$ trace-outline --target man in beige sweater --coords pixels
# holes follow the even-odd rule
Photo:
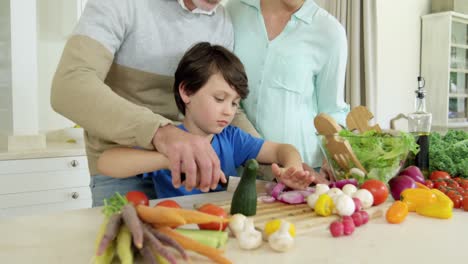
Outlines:
[[[93,206],[102,205],[102,200],[117,191],[123,194],[132,190],[144,191],[151,199],[155,198],[152,182],[143,180],[139,176],[126,179],[114,179],[97,173],[96,162],[99,156],[104,150],[117,146],[132,146],[148,149],[155,149],[168,157],[171,164],[171,172],[174,177],[173,185],[177,187],[181,185],[180,174],[185,173],[187,178],[200,177],[200,185],[187,187],[197,187],[206,192],[223,177],[218,158],[207,140],[198,136],[184,132],[174,126],[183,118],[176,106],[172,91],[173,75],[179,61],[185,51],[197,42],[206,41],[233,49],[233,31],[230,19],[223,7],[218,5],[221,0],[90,0],[87,5],[75,30],[66,45],[52,84],[51,103],[55,110],[84,128],[88,161],[92,179],[90,184],[93,195]],[[242,113],[238,113],[234,122],[246,131],[256,134],[254,129]]]

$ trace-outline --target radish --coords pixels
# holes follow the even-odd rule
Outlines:
[[[351,221],[343,221],[343,232],[345,236],[350,235],[354,232],[355,228],[355,225],[351,217]]]
[[[362,216],[360,212],[356,212],[352,214],[351,217],[352,218],[355,225],[357,227],[361,226],[363,223],[363,221]]]
[[[359,211],[359,212],[361,215],[362,219],[362,223],[365,224],[369,221],[369,214],[365,211]]]
[[[352,198],[355,205],[355,212],[361,211],[362,209],[362,204],[359,198],[355,197]]]
[[[343,235],[344,233],[344,227],[343,223],[337,220],[337,221],[332,222],[329,227],[330,232],[333,237],[338,237]]]

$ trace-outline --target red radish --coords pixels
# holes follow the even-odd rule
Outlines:
[[[362,224],[366,224],[369,220],[369,214],[365,211],[359,211],[360,215],[361,213],[362,220]]]
[[[355,206],[355,212],[361,211],[362,209],[362,204],[360,199],[356,197],[351,198],[353,199]]]
[[[344,227],[343,223],[337,220],[331,223],[329,228],[330,230],[331,235],[334,237],[338,237],[343,235],[344,233]]]
[[[355,228],[355,225],[353,221],[352,220],[350,221],[343,221],[343,232],[345,236],[350,235],[354,232]],[[351,216],[350,218],[352,219]]]
[[[352,214],[351,217],[353,220],[355,226],[358,227],[362,225],[363,223],[363,221],[362,216],[360,212],[356,212]]]
[[[342,222],[347,222],[348,221],[353,222],[353,218],[352,220],[351,216],[342,216]]]

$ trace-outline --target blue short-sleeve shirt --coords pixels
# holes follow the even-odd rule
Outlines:
[[[218,156],[220,161],[221,169],[226,176],[237,176],[236,168],[244,164],[247,160],[256,158],[264,142],[263,139],[254,137],[238,128],[233,126],[227,126],[221,133],[214,135],[211,144],[214,150]],[[178,196],[197,194],[202,192],[198,189],[194,189],[191,191],[187,191],[183,185],[177,189],[172,185],[172,178],[169,170],[160,170],[153,172],[144,174],[144,177],[152,177],[156,192],[158,198],[166,198]],[[224,189],[219,184],[215,191],[220,191]],[[184,130],[186,130],[183,125],[179,125],[178,127]]]

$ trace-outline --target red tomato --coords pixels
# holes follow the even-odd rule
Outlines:
[[[466,180],[465,180],[461,183],[461,187],[465,190],[468,190],[468,181]]]
[[[166,200],[162,201],[156,204],[155,206],[160,206],[174,208],[181,208],[181,207],[176,201],[172,200]]]
[[[451,178],[449,174],[450,173],[448,173],[444,171],[433,171],[430,176],[431,181],[432,180],[443,179],[449,179]]]
[[[138,191],[131,191],[126,194],[126,196],[127,200],[135,205],[135,206],[140,205],[144,205],[148,206],[149,205],[149,201],[148,198],[145,193]]]
[[[225,210],[222,208],[213,204],[205,204],[199,208],[198,207],[198,211],[217,216],[224,218],[227,218],[227,214]],[[214,223],[200,224],[198,226],[199,228],[205,230],[220,230],[224,231],[229,223],[223,223],[220,227],[220,223],[218,223],[212,222]]]
[[[374,200],[373,205],[378,205],[386,201],[387,197],[388,197],[389,191],[386,185],[381,181],[375,179],[371,179],[366,181],[362,184],[360,188],[363,189],[367,189],[373,196]]]

